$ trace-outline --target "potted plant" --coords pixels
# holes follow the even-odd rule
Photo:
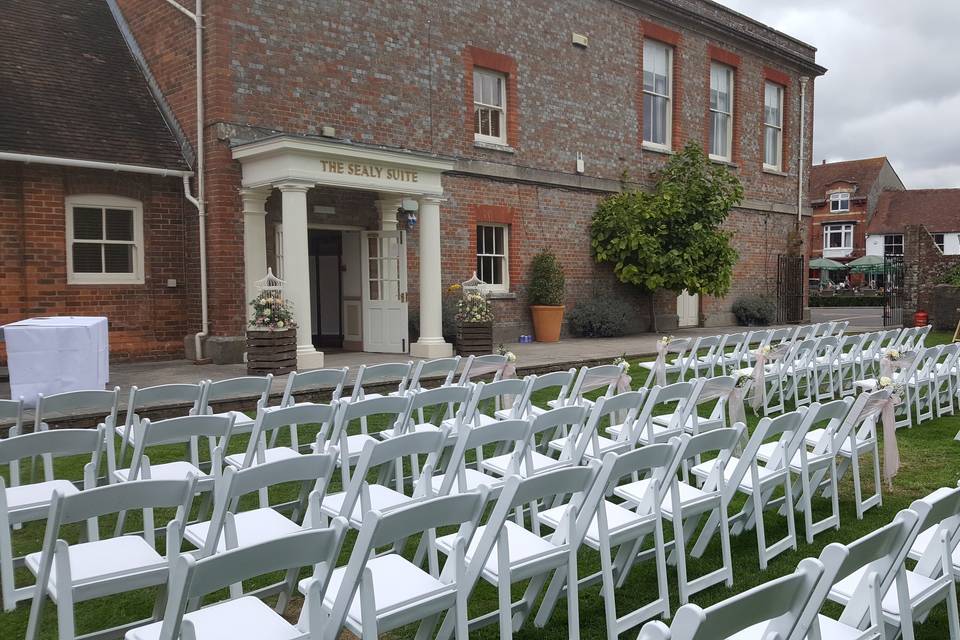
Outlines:
[[[533,258],[531,266],[531,275],[528,287],[528,300],[531,311],[535,337],[538,342],[555,342],[559,340],[564,312],[565,277],[563,271],[554,254],[548,250],[543,250]]]
[[[478,291],[465,291],[457,303],[456,324],[456,352],[461,356],[490,354],[492,350],[492,335],[493,315],[491,306],[485,295]]]
[[[264,375],[268,373],[279,375],[295,370],[297,365],[296,350],[296,325],[293,319],[293,312],[289,302],[285,300],[280,292],[267,290],[262,292],[250,302],[253,312],[247,333],[247,375]]]

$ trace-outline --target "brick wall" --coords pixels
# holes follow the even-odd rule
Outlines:
[[[183,356],[183,336],[199,328],[195,216],[184,216],[189,205],[183,200],[180,180],[173,178],[0,162],[0,324],[38,315],[104,315],[110,319],[110,347],[112,359],[151,359]],[[65,197],[75,194],[98,194],[122,196],[140,200],[143,206],[144,256],[144,285],[67,285]],[[167,279],[177,279],[177,287],[167,288]]]
[[[903,317],[905,325],[913,326],[913,313],[919,310],[927,311],[930,315],[930,322],[939,328],[948,323],[945,319],[936,319],[936,313],[940,306],[935,304],[934,297],[935,290],[941,279],[951,268],[960,267],[960,255],[945,255],[940,252],[928,230],[922,225],[909,225],[904,228],[904,310]]]

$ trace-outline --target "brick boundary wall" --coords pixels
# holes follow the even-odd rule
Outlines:
[[[960,255],[945,255],[940,252],[928,230],[922,225],[908,225],[904,230],[904,325],[912,325],[914,313],[919,310],[927,311],[930,315],[930,323],[939,328],[944,325],[934,316],[937,308],[934,297],[938,284],[947,271],[960,265]]]

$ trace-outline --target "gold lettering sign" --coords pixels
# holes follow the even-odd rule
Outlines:
[[[412,182],[418,182],[418,171],[408,169],[389,167],[366,163],[338,161],[320,161],[321,168],[324,172],[328,173],[393,181]]]

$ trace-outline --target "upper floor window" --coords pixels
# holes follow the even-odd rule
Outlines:
[[[67,278],[68,284],[140,284],[144,282],[143,269],[143,247],[142,206],[139,201],[121,197],[101,195],[70,196],[66,200]]]
[[[778,171],[782,170],[783,122],[783,102],[784,90],[782,86],[766,81],[764,91],[764,168]]]
[[[474,131],[476,140],[505,145],[507,143],[506,136],[506,78],[505,74],[483,69],[475,68],[473,82],[474,98]]]
[[[934,233],[933,236],[934,241],[941,253],[945,252],[945,233]]]
[[[645,40],[643,51],[643,143],[668,150],[671,145],[672,105],[672,61],[673,49],[668,45],[652,40]]]
[[[837,193],[830,194],[830,210],[832,213],[841,212],[846,212],[850,210],[850,194],[847,192],[841,192]]]
[[[824,225],[823,230],[823,247],[824,251],[835,250],[853,251],[853,224],[835,224],[833,225]]]
[[[904,236],[901,234],[888,234],[884,236],[884,255],[897,255],[895,256],[903,255],[904,251]]]
[[[711,158],[728,161],[732,159],[733,95],[734,70],[730,67],[722,64],[712,63],[710,75],[710,147],[709,154]]]
[[[478,277],[486,283],[488,289],[505,291],[509,289],[508,255],[508,227],[504,225],[483,224],[477,226],[477,248],[476,252],[477,260],[476,272]]]

